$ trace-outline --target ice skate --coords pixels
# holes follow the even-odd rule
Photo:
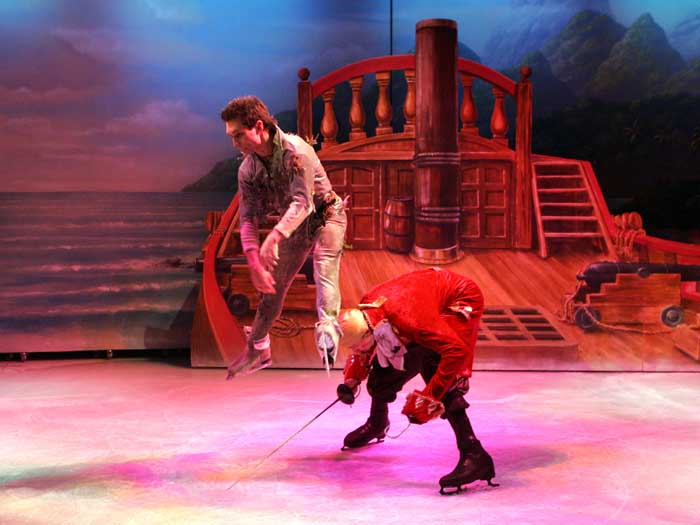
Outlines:
[[[363,447],[369,444],[372,440],[376,439],[378,444],[383,441],[390,426],[388,415],[388,405],[385,403],[378,402],[373,399],[369,418],[365,423],[345,436],[343,450]]]
[[[369,419],[367,422],[345,436],[343,450],[363,447],[369,445],[372,440],[377,439],[376,443],[382,443],[390,427],[388,419],[385,423],[374,424]]]
[[[478,480],[483,480],[488,482],[489,486],[499,486],[491,481],[495,476],[495,470],[493,460],[490,455],[486,452],[478,441],[477,441],[472,448],[465,450],[460,450],[460,457],[456,466],[451,472],[444,476],[439,480],[440,488],[440,494],[447,495],[455,494],[461,492],[464,486]],[[448,492],[444,489],[455,489]]]
[[[227,380],[231,380],[238,375],[249,375],[257,371],[272,365],[270,342],[269,334],[262,339],[254,342],[252,349],[250,348],[231,363],[228,368]],[[246,336],[250,335],[248,327],[245,327]]]
[[[317,349],[321,358],[322,365],[327,369],[333,368],[337,357],[338,349],[338,337],[333,335],[338,332],[337,331],[333,324],[326,322],[317,322],[315,328],[315,336]]]

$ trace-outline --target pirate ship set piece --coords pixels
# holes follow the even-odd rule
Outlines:
[[[548,265],[546,259],[555,246],[564,253],[595,250],[603,258],[616,258],[614,239],[630,257],[636,249],[640,266],[629,268],[605,261],[582,272],[577,291],[564,299],[569,318],[584,328],[627,320],[679,324],[688,296],[699,302],[698,274],[691,268],[658,268],[647,264],[657,261],[700,264],[700,247],[663,242],[636,230],[621,235],[623,224],[613,223],[590,162],[532,154],[532,87],[529,68],[523,66],[518,83],[482,65],[456,57],[456,23],[448,20],[424,20],[416,25],[416,54],[368,59],[339,69],[311,83],[308,69],[299,70],[297,126],[299,137],[313,137],[312,101],[323,97],[322,142],[318,155],[336,192],[351,195],[346,243],[353,246],[352,274],[341,275],[341,281],[359,297],[357,288],[383,281],[339,318],[344,334],[339,344],[352,350],[325,355],[325,364],[345,359],[344,382],[338,386],[336,399],[319,416],[339,401],[351,405],[363,380],[373,400],[367,422],[344,437],[344,448],[354,449],[385,440],[389,426],[388,407],[406,381],[420,373],[427,384],[424,390],[410,393],[403,411],[411,423],[422,424],[439,417],[448,420],[455,434],[460,458],[453,471],[439,479],[441,493],[454,493],[478,479],[493,485],[494,462],[476,437],[466,414],[466,394],[481,319],[484,325],[480,345],[487,347],[490,333],[510,352],[527,334],[530,346],[560,350],[570,345],[553,327],[545,332],[539,319],[509,318],[486,311],[476,285],[464,277],[446,270],[426,269],[396,277],[396,268],[415,269],[415,262],[436,266],[461,260],[464,249],[499,250],[498,259],[537,248],[542,259],[531,267],[547,277],[541,286],[549,286],[552,271],[569,280],[581,259],[574,257]],[[213,221],[202,265],[203,278],[191,339],[192,366],[219,366],[237,359],[250,342],[242,328],[260,302],[243,258],[241,212],[238,194],[224,214]],[[271,330],[275,364],[286,368],[318,366],[308,355],[320,342],[305,328],[315,328],[316,277],[300,268],[290,284],[284,312],[293,325],[281,335]],[[492,85],[495,98],[490,122],[492,137],[480,137],[471,88],[476,77]],[[336,141],[339,126],[333,109],[335,86],[347,80],[352,88],[349,142]],[[403,110],[406,121],[402,132],[393,131],[389,86],[392,70],[404,71],[407,93]],[[375,74],[378,86],[376,136],[366,135],[361,91],[364,75]],[[509,148],[504,96],[515,99],[515,148]],[[377,269],[374,249],[401,252],[399,264]],[[532,302],[541,298],[527,295],[514,271],[504,276]],[[460,77],[463,104],[458,109],[455,76]],[[528,329],[536,324],[533,334],[512,333],[514,328]],[[561,293],[558,289],[548,310],[555,311]],[[264,363],[268,364],[270,342],[265,341]],[[261,222],[258,234],[270,235]],[[520,305],[528,315],[538,310]],[[686,284],[696,284],[690,295]]]

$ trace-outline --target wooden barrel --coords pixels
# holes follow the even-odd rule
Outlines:
[[[387,200],[384,211],[383,223],[384,239],[385,248],[390,251],[400,253],[409,253],[413,243],[414,229],[413,198],[407,197],[402,198],[391,198]]]

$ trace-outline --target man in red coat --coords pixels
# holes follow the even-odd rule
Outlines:
[[[344,442],[346,448],[363,447],[373,440],[382,441],[389,427],[388,403],[393,402],[404,384],[420,373],[426,383],[425,389],[410,393],[402,412],[412,423],[421,424],[439,416],[448,420],[455,433],[460,458],[454,470],[440,479],[441,493],[447,488],[458,488],[479,479],[491,482],[495,472],[492,458],[483,448],[476,437],[466,414],[467,403],[463,396],[468,391],[479,324],[483,309],[483,296],[479,288],[472,280],[448,270],[431,268],[407,273],[376,286],[364,295],[358,308],[344,311],[339,319],[343,334],[341,344],[353,350],[345,365],[344,384],[338,386],[338,394],[344,402],[351,403],[361,381],[368,377],[367,389],[372,399],[371,410],[367,422],[346,436]]]

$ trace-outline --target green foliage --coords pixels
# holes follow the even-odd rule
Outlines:
[[[700,58],[696,58],[689,61],[684,69],[672,76],[666,83],[664,91],[667,93],[680,93],[685,92],[700,95]]]
[[[611,206],[612,213],[635,210],[643,215],[646,230],[671,228],[684,229],[700,229],[700,96],[679,94],[655,97],[630,103],[617,103],[587,100],[534,121],[533,129],[533,151],[540,153],[591,161],[604,194],[610,202],[625,200],[629,203],[623,208]]]

